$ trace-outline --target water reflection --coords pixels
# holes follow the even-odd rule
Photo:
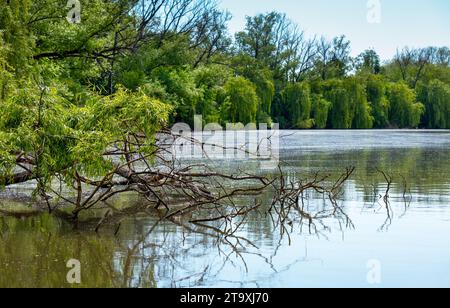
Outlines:
[[[185,287],[208,286],[237,287],[287,287],[345,286],[370,287],[366,279],[368,259],[380,260],[383,270],[382,286],[450,286],[450,202],[450,133],[396,134],[388,142],[372,134],[362,141],[361,137],[336,135],[329,137],[318,135],[308,141],[308,134],[289,136],[283,153],[290,181],[315,172],[330,172],[336,178],[346,166],[356,166],[356,172],[343,188],[338,202],[352,219],[354,230],[347,228],[334,219],[325,219],[318,233],[312,233],[304,225],[293,223],[283,232],[276,227],[277,221],[263,212],[250,214],[232,238],[219,237],[210,230],[190,224],[183,220],[160,221],[157,213],[141,214],[121,220],[120,229],[116,234],[116,225],[103,227],[97,235],[90,225],[75,232],[72,225],[50,215],[12,217],[0,215],[0,287],[19,287]],[[66,281],[66,262],[73,258],[81,260],[82,285],[69,285]],[[303,200],[307,212],[320,212],[327,205],[322,194],[309,190]],[[245,166],[252,171],[257,171],[257,163]],[[329,145],[322,150],[313,145],[318,143]],[[126,198],[125,203],[135,201]]]

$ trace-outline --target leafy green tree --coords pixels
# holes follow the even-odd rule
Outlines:
[[[374,118],[371,114],[372,110],[367,100],[366,91],[362,80],[358,78],[347,78],[345,82],[348,98],[350,101],[350,112],[352,120],[352,124],[351,128],[360,129],[369,129],[373,127],[373,122]]]
[[[148,142],[150,147],[153,135],[166,124],[171,108],[160,101],[147,96],[141,91],[134,93],[120,89],[113,96],[103,97],[93,94],[85,106],[78,106],[65,99],[67,89],[59,84],[51,87],[37,88],[30,82],[17,91],[1,106],[7,110],[0,115],[0,130],[4,135],[9,152],[23,151],[32,154],[37,166],[35,172],[39,176],[41,188],[47,187],[58,173],[63,173],[70,179],[74,172],[89,176],[98,176],[111,170],[113,164],[104,158],[103,153],[118,140],[122,140],[131,132],[137,132],[144,133],[149,136]]]
[[[239,32],[236,35],[236,39],[239,50],[249,55],[257,60],[265,66],[270,66],[272,65],[280,43],[279,38],[276,33],[278,26],[285,24],[285,15],[276,12],[272,12],[267,14],[262,14],[252,17],[247,17],[247,21],[245,31]]]
[[[345,36],[341,36],[335,38],[330,42],[324,38],[320,39],[317,44],[317,55],[315,59],[315,67],[313,71],[313,75],[316,75],[323,80],[335,78],[344,78],[350,68],[351,61],[350,52],[350,43]]]
[[[425,113],[423,117],[425,127],[430,128],[446,129],[450,128],[450,86],[449,86],[438,80],[434,80],[427,84],[422,84],[418,86],[419,98],[424,103],[425,107]]]
[[[272,120],[270,115],[272,102],[275,94],[275,87],[273,82],[270,76],[270,72],[266,71],[266,75],[263,72],[253,79],[252,80],[256,87],[256,91],[258,98],[258,111],[257,120],[261,123],[265,123],[269,124]]]
[[[407,47],[399,51],[390,63],[385,66],[386,75],[393,81],[399,81],[401,80],[407,83],[411,88],[415,89],[417,85],[421,82],[427,83],[434,79],[441,79],[441,73],[444,78],[449,76],[450,50],[448,47],[443,47],[439,48],[435,47],[431,47],[416,49],[412,49]]]
[[[355,65],[357,70],[359,73],[374,74],[380,74],[381,72],[381,64],[379,55],[372,49],[365,51],[361,54],[355,59],[356,61]]]
[[[195,58],[195,54],[189,47],[189,38],[185,35],[172,36],[171,41],[165,41],[158,44],[151,42],[143,46],[136,52],[129,55],[120,61],[116,67],[116,81],[129,89],[134,90],[145,84],[155,80],[157,73],[153,73],[156,70],[164,68],[174,69],[178,68],[187,71],[193,64]]]
[[[327,126],[328,114],[332,104],[328,101],[324,99],[321,95],[314,94],[313,96],[312,94],[312,108],[313,112],[312,112],[314,120],[315,126],[316,128],[321,129],[325,129]]]
[[[192,125],[197,105],[202,99],[203,91],[196,86],[194,74],[189,70],[182,67],[161,67],[152,71],[151,79],[159,82],[168,94],[169,101],[175,108],[175,112],[173,121],[178,122],[184,121]]]
[[[328,118],[328,127],[336,129],[350,129],[352,125],[352,115],[351,111],[350,100],[348,96],[348,93],[342,80],[332,79],[327,81],[322,84],[322,92],[325,99],[331,103],[331,107],[330,114]]]
[[[424,105],[416,101],[416,93],[411,89],[403,82],[397,82],[389,85],[388,90],[388,97],[390,104],[389,113],[389,117],[390,125],[395,127],[404,128],[415,128],[419,126],[421,117],[424,112]]]
[[[371,114],[372,111],[367,99],[365,88],[360,78],[348,78],[346,79],[333,79],[323,82],[320,87],[320,92],[331,105],[330,113],[328,119],[328,127],[336,129],[349,129],[353,128],[358,129],[373,128],[373,117]]]
[[[389,108],[389,102],[386,95],[386,84],[382,77],[373,75],[372,74],[367,77],[366,83],[366,87],[367,99],[368,100],[372,110],[372,114],[374,118],[374,126],[377,128],[383,128],[387,126],[389,122],[389,118],[388,114]]]
[[[33,48],[35,45],[35,40],[29,28],[25,26],[28,22],[27,18],[31,13],[33,2],[29,0],[19,1],[16,0],[12,1],[0,1],[0,34],[3,48],[3,52],[10,69],[13,68],[16,76],[28,75],[28,71],[32,68],[29,61],[33,54]]]
[[[202,114],[204,123],[220,123],[220,111],[221,107],[224,103],[227,94],[224,87],[229,78],[231,78],[232,74],[231,70],[227,69],[222,66],[214,65],[209,66],[203,66],[194,71],[196,86],[202,90],[202,96],[196,106],[196,114]]]
[[[225,88],[228,98],[227,105],[223,110],[222,120],[226,121],[230,121],[233,123],[240,123],[247,124],[256,122],[257,109],[258,105],[258,99],[255,85],[243,77],[236,77],[228,80],[229,81],[225,84]]]
[[[11,72],[9,72],[10,67],[9,66],[7,59],[7,53],[8,49],[7,48],[4,44],[1,34],[0,35],[0,101],[4,100],[7,94],[8,82],[8,80],[11,80],[12,76]]]
[[[284,104],[283,103],[283,99],[281,93],[276,93],[272,103],[271,110],[271,114],[274,121],[279,124],[281,128],[284,128],[289,127],[288,122],[285,116],[286,116],[286,109]]]
[[[310,120],[311,112],[311,97],[309,84],[305,82],[299,83],[290,84],[281,92],[282,102],[285,109],[284,116],[287,120],[290,128],[304,128],[312,125]]]
[[[237,75],[242,76],[251,81],[256,87],[256,93],[258,97],[258,102],[257,121],[261,123],[271,123],[271,107],[275,94],[275,87],[272,75],[272,71],[263,65],[256,59],[246,54],[240,54],[232,58],[232,65]]]

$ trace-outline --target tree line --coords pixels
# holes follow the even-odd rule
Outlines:
[[[280,123],[282,128],[302,129],[317,128],[349,129],[378,128],[450,128],[450,51],[448,47],[433,47],[418,49],[403,48],[392,60],[382,63],[375,50],[368,50],[355,58],[351,57],[351,45],[344,35],[329,40],[323,37],[308,38],[298,25],[287,18],[285,14],[273,12],[247,17],[246,28],[232,36],[228,31],[229,13],[219,9],[216,2],[211,0],[157,0],[81,1],[82,13],[80,24],[69,24],[65,18],[67,10],[65,1],[57,0],[30,1],[2,0],[0,4],[0,100],[3,112],[0,127],[4,131],[20,122],[17,100],[31,98],[44,86],[56,89],[45,94],[56,104],[67,104],[87,108],[92,101],[119,94],[129,96],[129,100],[144,97],[160,103],[160,119],[148,125],[157,130],[159,122],[192,122],[195,114],[201,114],[205,122]],[[27,110],[36,113],[36,107]]]

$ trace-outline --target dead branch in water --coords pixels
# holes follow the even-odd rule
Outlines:
[[[402,178],[403,188],[403,192],[402,196],[404,203],[404,212],[402,216],[406,214],[408,208],[409,208],[412,201],[412,197],[411,190],[410,186],[409,186],[405,176],[402,174],[400,174],[401,178]],[[409,197],[406,195],[409,194]]]
[[[338,202],[339,197],[345,184],[354,172],[354,167],[349,168],[333,182],[330,175],[323,175],[316,173],[307,179],[295,180],[278,165],[278,174],[269,176],[245,172],[235,168],[229,171],[217,170],[212,165],[204,148],[209,144],[201,143],[191,137],[169,131],[158,134],[151,152],[141,151],[148,139],[145,135],[130,134],[125,140],[112,145],[104,154],[104,159],[112,162],[114,167],[101,178],[89,178],[80,171],[70,173],[66,170],[57,171],[53,179],[58,183],[50,187],[39,185],[39,196],[43,196],[46,207],[62,217],[77,221],[81,212],[107,204],[109,200],[119,195],[130,192],[138,195],[146,203],[121,211],[115,210],[109,211],[94,225],[97,232],[102,225],[112,222],[120,226],[120,219],[130,213],[154,209],[159,211],[164,219],[174,221],[183,221],[216,231],[220,230],[223,237],[231,237],[237,232],[247,217],[253,213],[260,213],[272,215],[281,231],[285,232],[296,222],[301,224],[306,223],[311,232],[318,232],[320,226],[324,227],[322,220],[332,217],[345,222],[346,227],[353,227],[352,222]],[[17,164],[23,171],[7,178],[0,179],[6,186],[32,180],[41,181],[36,173],[36,160],[32,154],[17,153]],[[204,162],[189,162],[183,157],[177,157],[177,147],[180,143],[200,147],[203,154]],[[321,194],[328,202],[328,206],[320,211],[310,212],[304,205],[305,195],[310,192]],[[224,151],[230,150],[239,151],[249,156],[257,157],[257,153],[250,153],[247,149],[214,145]],[[57,209],[62,203],[73,206],[72,216]],[[271,194],[272,200],[269,205],[255,200],[263,194]],[[72,183],[67,184],[67,176],[72,176]]]
[[[382,230],[389,226],[392,222],[392,210],[390,204],[389,197],[390,199],[390,192],[393,181],[393,177],[384,171],[377,168],[375,169],[383,176],[385,181],[386,181],[386,190],[384,196],[381,197],[383,200],[386,211],[387,217],[385,222],[380,229],[381,230]]]
[[[316,222],[320,222],[329,217],[333,217],[344,221],[347,227],[354,227],[350,218],[338,203],[339,194],[342,192],[343,186],[355,171],[355,167],[348,167],[346,172],[339,176],[338,180],[329,185],[331,175],[321,175],[317,172],[311,179],[307,180],[292,181],[286,182],[285,177],[280,167],[279,187],[275,188],[276,193],[274,197],[269,211],[275,211],[279,219],[279,223],[282,227],[286,224],[293,225],[292,213],[295,212],[300,219],[300,223],[306,222],[309,228],[310,232],[318,232]],[[331,206],[323,209],[314,213],[308,212],[303,203],[305,193],[309,191],[313,191],[326,197],[329,201]]]

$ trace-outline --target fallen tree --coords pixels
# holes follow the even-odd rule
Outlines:
[[[119,195],[132,192],[140,196],[142,201],[123,210],[107,211],[104,217],[96,223],[96,231],[104,223],[116,223],[125,216],[150,209],[159,210],[161,218],[180,223],[177,217],[190,217],[182,223],[188,229],[186,223],[208,228],[225,236],[232,236],[241,224],[233,226],[233,222],[243,218],[252,212],[261,211],[276,218],[278,225],[282,230],[296,222],[308,225],[310,232],[319,232],[316,224],[329,217],[344,220],[347,226],[352,226],[351,220],[337,202],[340,193],[344,184],[354,172],[354,168],[349,168],[335,180],[331,180],[330,175],[313,174],[309,179],[288,180],[280,163],[277,171],[271,175],[252,174],[234,167],[230,172],[216,170],[209,159],[195,162],[186,162],[183,157],[176,157],[174,147],[179,139],[190,142],[195,146],[203,146],[194,139],[165,130],[158,134],[154,141],[152,153],[142,153],[138,149],[144,146],[147,137],[143,134],[136,134],[127,136],[126,146],[110,145],[103,155],[104,160],[112,162],[112,168],[102,176],[91,178],[79,172],[73,172],[69,182],[67,178],[67,170],[61,170],[53,175],[54,179],[51,184],[40,188],[37,160],[30,155],[16,154],[16,169],[26,169],[6,178],[12,179],[6,186],[34,180],[36,184],[37,198],[48,210],[62,217],[77,222],[80,212],[107,205],[109,200]],[[308,212],[303,204],[305,194],[310,190],[323,195],[329,200],[329,208],[315,213]],[[270,196],[267,204],[255,201],[263,194]],[[61,212],[61,205],[71,207],[71,213]],[[249,200],[255,200],[252,204]]]
[[[107,206],[108,201],[123,194],[132,193],[138,195],[141,201],[125,210],[108,212],[96,225],[97,230],[103,224],[134,212],[152,209],[158,210],[162,219],[174,220],[189,215],[188,223],[210,228],[227,236],[234,234],[246,216],[253,212],[261,211],[274,216],[282,229],[296,221],[307,223],[312,233],[317,231],[316,224],[327,216],[345,220],[346,225],[351,226],[351,221],[337,202],[342,187],[354,171],[351,167],[334,182],[329,175],[314,174],[308,179],[294,180],[286,175],[281,162],[277,172],[268,175],[235,167],[225,170],[221,164],[216,168],[205,152],[200,160],[189,160],[177,154],[177,146],[184,143],[203,150],[206,144],[198,141],[191,136],[165,129],[171,108],[157,100],[149,97],[142,91],[132,93],[121,89],[111,96],[92,97],[86,104],[79,106],[69,103],[53,88],[42,87],[38,90],[22,88],[12,100],[5,102],[7,113],[2,114],[0,125],[1,129],[0,185],[6,187],[32,181],[35,187],[33,195],[35,202],[50,212],[75,222],[79,222],[80,213],[95,208]],[[323,194],[329,201],[329,209],[311,214],[302,207],[304,193],[310,190]],[[245,149],[222,146],[222,150],[245,151]]]

